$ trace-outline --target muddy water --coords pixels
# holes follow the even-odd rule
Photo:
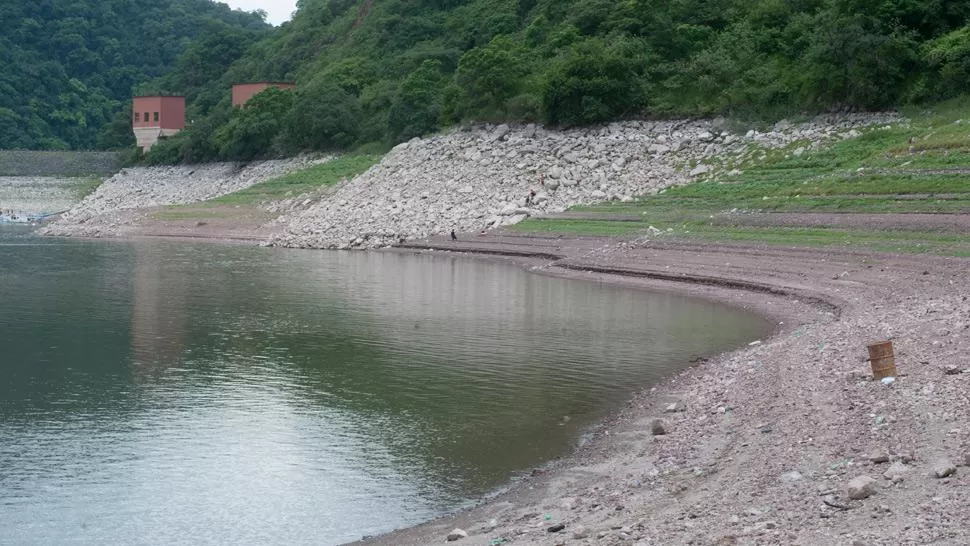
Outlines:
[[[335,544],[413,524],[461,506],[514,480],[515,475],[571,450],[586,429],[636,391],[685,364],[692,356],[717,352],[765,334],[768,324],[746,313],[700,301],[531,275],[518,269],[471,259],[370,253],[307,252],[159,242],[85,242],[33,238],[24,231],[4,228],[0,237],[0,542],[15,544],[129,544],[152,543]]]

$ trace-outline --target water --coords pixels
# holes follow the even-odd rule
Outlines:
[[[515,268],[466,258],[296,251],[160,242],[91,242],[33,238],[24,229],[0,228],[0,544],[336,544],[426,520],[507,485],[516,474],[569,452],[587,428],[640,389],[697,355],[714,353],[764,334],[768,324],[749,314],[701,301],[531,275]]]

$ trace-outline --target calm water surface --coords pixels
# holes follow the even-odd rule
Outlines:
[[[162,242],[92,242],[34,238],[20,229],[2,228],[0,238],[0,544],[336,544],[415,523],[462,506],[506,484],[517,473],[570,451],[587,427],[624,402],[630,394],[683,364],[692,356],[720,351],[764,334],[769,325],[752,315],[701,301],[531,275],[511,267],[460,258],[379,254],[293,251]]]

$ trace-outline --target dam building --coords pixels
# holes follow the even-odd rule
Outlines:
[[[264,82],[241,83],[232,85],[232,107],[244,107],[247,102],[255,95],[268,88],[274,88],[292,91],[297,87],[293,82],[280,82],[262,81]]]
[[[147,153],[159,139],[170,137],[176,134],[185,128],[185,96],[138,96],[133,98],[132,105],[132,127],[136,138],[137,146]]]

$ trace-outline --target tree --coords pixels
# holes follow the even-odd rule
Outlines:
[[[462,56],[455,77],[460,93],[458,110],[463,118],[481,119],[504,118],[508,113],[508,101],[523,91],[526,78],[532,70],[526,47],[508,36],[496,36],[486,47],[472,49]]]
[[[445,81],[440,71],[441,63],[437,61],[427,60],[404,79],[391,105],[388,115],[388,130],[391,141],[398,142],[432,132],[438,128],[442,109],[443,89]]]
[[[283,127],[283,121],[293,106],[293,94],[289,91],[277,89],[271,87],[253,96],[247,103],[246,107],[235,110],[226,124],[214,132],[212,137],[214,146],[218,151],[220,158],[226,160],[250,160],[268,157],[273,154],[276,141]]]

